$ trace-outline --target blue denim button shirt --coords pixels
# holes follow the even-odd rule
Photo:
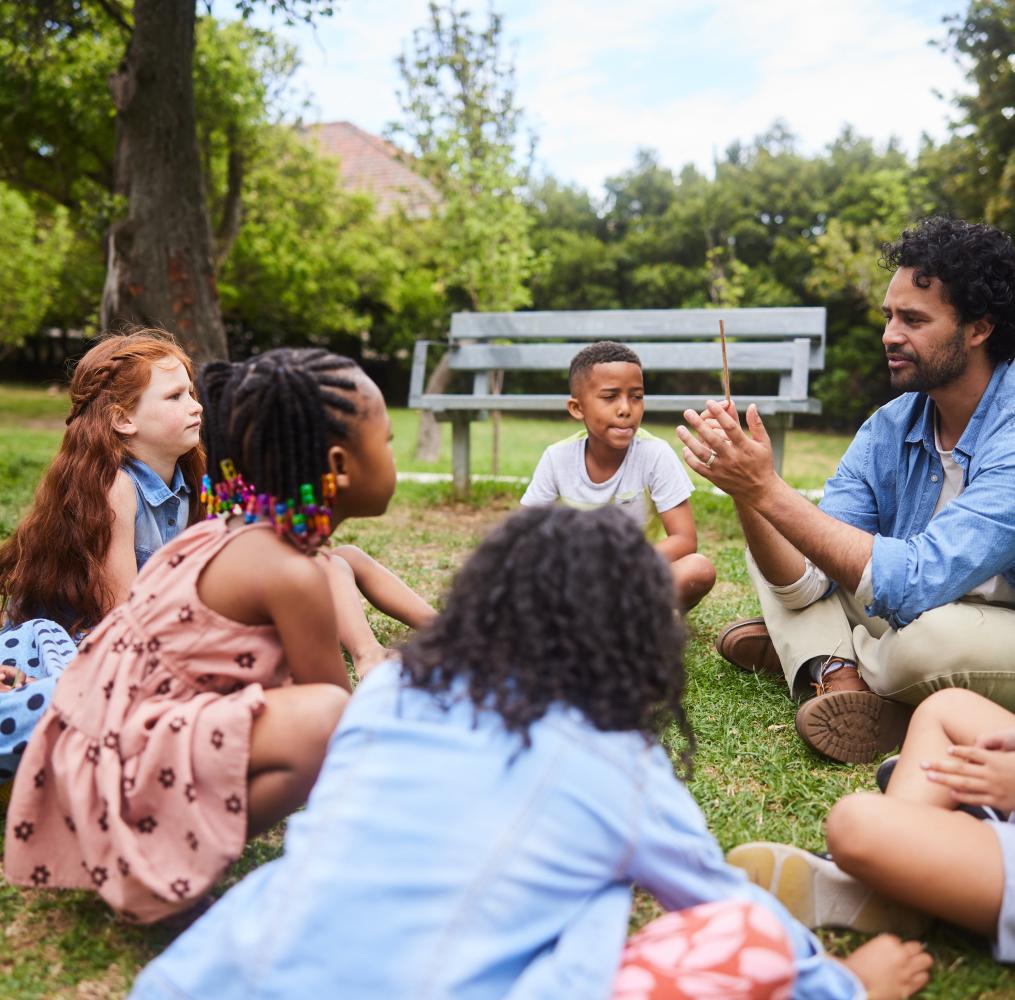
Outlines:
[[[931,519],[945,479],[934,438],[935,406],[926,393],[906,393],[877,410],[861,427],[832,478],[827,482],[821,508],[831,516],[875,535],[872,557],[873,602],[867,613],[887,619],[895,629],[909,624],[923,612],[961,598],[973,588],[999,573],[1015,587],[1015,365],[999,362],[952,455],[964,474],[964,491]]]
[[[627,931],[632,882],[645,887],[671,910],[720,899],[748,899],[772,909],[788,932],[798,962],[794,998],[862,997],[860,983],[844,967],[826,958],[816,938],[739,870],[728,866],[691,795],[676,778],[664,750],[633,732],[599,732],[574,709],[556,707],[531,727],[527,750],[492,711],[479,712],[461,695],[440,698],[403,686],[397,663],[378,666],[357,689],[336,731],[306,810],[289,818],[284,856],[254,871],[230,891],[141,974],[131,995],[134,1000],[280,1000],[299,997],[488,1000],[609,998]]]
[[[138,572],[155,551],[185,529],[188,521],[190,505],[189,488],[178,463],[175,469],[171,485],[167,486],[161,477],[142,461],[130,457],[122,467],[134,484],[137,496],[137,509],[135,519],[134,546]]]

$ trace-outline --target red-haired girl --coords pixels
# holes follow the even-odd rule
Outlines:
[[[194,395],[191,362],[170,337],[158,331],[147,330],[102,339],[79,361],[70,384],[71,409],[61,447],[38,488],[32,507],[0,552],[0,603],[6,628],[0,634],[0,782],[12,776],[29,735],[49,699],[56,678],[75,651],[74,641],[126,598],[135,576],[153,552],[199,516],[196,492],[205,462],[200,436],[202,410]],[[39,682],[23,687],[25,678]]]

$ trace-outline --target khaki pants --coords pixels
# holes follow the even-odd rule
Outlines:
[[[965,599],[930,610],[901,630],[892,629],[884,619],[868,616],[861,602],[840,588],[800,611],[787,609],[778,601],[748,551],[747,569],[760,601],[763,616],[792,693],[797,697],[807,692],[812,678],[800,668],[812,658],[836,655],[857,661],[861,675],[874,693],[915,705],[937,690],[953,686],[972,690],[1011,710],[1015,710],[1015,609]]]

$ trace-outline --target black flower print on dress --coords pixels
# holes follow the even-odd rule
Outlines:
[[[158,825],[156,820],[153,816],[149,815],[140,819],[137,824],[138,831],[143,834],[150,834],[155,830]]]
[[[159,782],[164,788],[169,789],[175,784],[175,773],[172,767],[160,768],[158,779]]]
[[[110,699],[114,688],[114,682],[115,681],[111,680],[105,684],[102,689],[105,697],[108,701]]]
[[[250,652],[246,652],[237,655],[234,659],[240,668],[248,670],[253,668],[256,661],[256,656]]]
[[[189,880],[182,878],[177,878],[170,886],[171,889],[176,896],[181,899],[186,898],[190,891]]]
[[[50,872],[48,868],[44,865],[39,865],[34,867],[31,876],[32,883],[37,887],[45,886],[49,882]]]
[[[100,748],[99,744],[96,741],[88,745],[85,751],[85,760],[93,765],[97,765],[99,760]]]
[[[147,650],[153,653],[158,651],[162,645],[158,637],[153,636],[147,641]]]
[[[108,871],[105,867],[97,866],[90,870],[90,873],[92,880],[96,888],[100,888],[109,879]]]
[[[242,812],[242,801],[238,795],[234,794],[228,797],[225,801],[225,806],[228,812],[236,814]]]
[[[220,729],[216,728],[211,732],[210,741],[212,745],[216,750],[221,749],[224,743],[224,734]]]
[[[156,687],[155,692],[158,695],[166,695],[169,693],[171,685],[170,681],[167,677]]]
[[[185,604],[180,609],[178,613],[178,619],[182,624],[190,623],[194,618],[193,610],[189,604]]]
[[[110,750],[119,751],[119,735],[117,732],[110,730],[105,735],[103,741],[103,745]]]
[[[117,638],[112,647],[113,652],[119,653],[125,651],[128,647],[129,643],[125,637],[122,636]]]
[[[174,568],[178,567],[185,557],[185,555],[181,553],[176,553],[167,559],[167,563],[170,568]]]
[[[34,832],[34,824],[26,820],[21,822],[14,827],[14,832],[16,839],[26,842],[30,839]]]
[[[186,725],[186,719],[181,716],[176,716],[169,722],[169,729],[174,733],[179,733]]]
[[[44,787],[46,778],[45,769],[43,768],[38,771],[34,776],[34,784],[35,788],[40,789]]]
[[[125,877],[130,874],[130,865],[122,856],[118,856],[117,863],[120,874]]]
[[[189,804],[195,802],[197,797],[195,786],[193,783],[187,782],[184,788],[184,794]]]
[[[193,831],[188,831],[185,837],[186,842],[193,852],[198,850],[199,844],[198,838]]]

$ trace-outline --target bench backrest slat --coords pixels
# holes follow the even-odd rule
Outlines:
[[[553,344],[532,343],[528,344],[463,344],[453,348],[450,364],[453,370],[477,372],[491,370],[522,371],[566,371],[574,355],[584,347],[580,344],[570,343]],[[809,338],[766,343],[736,342],[728,344],[728,360],[731,371],[750,371],[793,372],[796,366],[802,366],[805,394],[807,368],[821,370],[811,356]],[[718,343],[689,342],[664,344],[631,342],[627,345],[637,353],[646,371],[695,371],[720,370],[722,363],[721,348]]]
[[[606,310],[565,312],[457,313],[452,316],[450,339],[537,339],[566,338],[587,340],[640,338],[649,339],[688,336],[717,337],[719,319],[724,321],[727,336],[794,337],[803,336],[824,339],[826,312],[824,307],[779,308],[644,310]]]

